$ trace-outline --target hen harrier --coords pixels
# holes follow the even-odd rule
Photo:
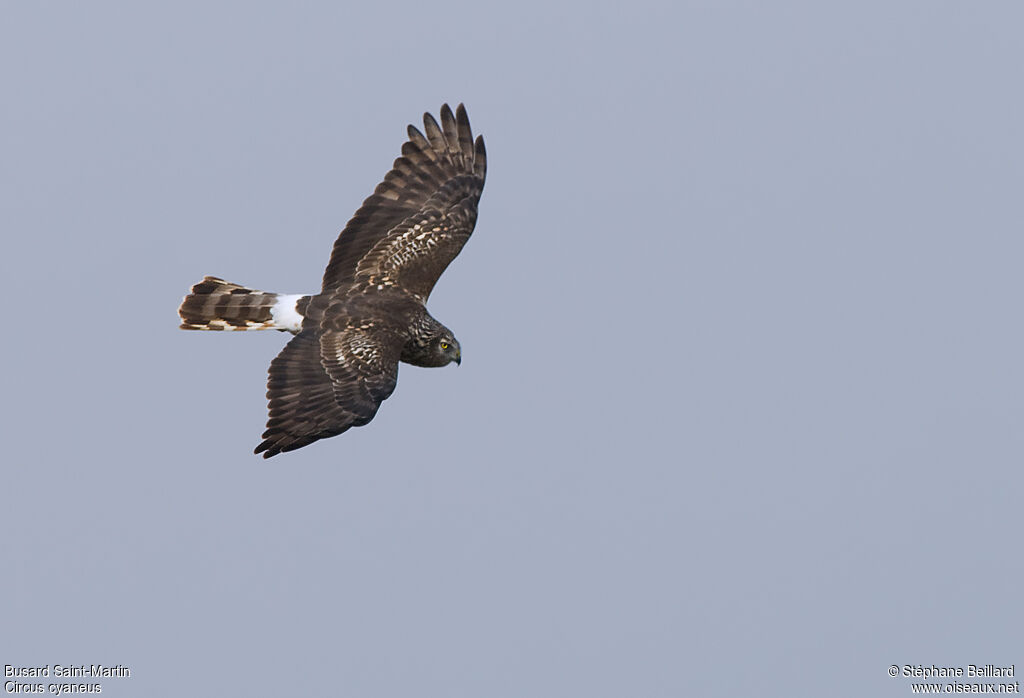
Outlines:
[[[319,293],[311,295],[284,295],[264,292],[208,276],[192,287],[179,309],[183,330],[282,330],[295,335],[270,365],[268,384],[269,417],[262,441],[254,450],[267,458],[368,423],[396,387],[399,361],[428,368],[461,362],[461,348],[453,333],[429,314],[424,306],[438,278],[458,254],[473,231],[487,166],[483,137],[473,139],[466,111],[461,103],[454,114],[446,103],[440,110],[441,125],[428,113],[424,115],[425,135],[410,124],[407,140],[388,174],[350,220],[334,244]]]

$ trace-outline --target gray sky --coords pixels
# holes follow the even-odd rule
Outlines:
[[[133,676],[102,680],[106,696],[563,696],[910,695],[910,679],[888,677],[889,665],[1024,664],[1021,646],[1024,331],[1021,324],[1024,14],[1017,2],[828,3],[508,3],[496,8],[474,3],[5,3],[0,23],[2,272],[6,290],[3,489],[0,664],[124,664]],[[406,124],[461,100],[488,146],[489,170],[476,233],[431,296],[430,311],[461,339],[464,363],[438,371],[403,366],[397,390],[370,425],[266,462],[251,454],[265,423],[265,369],[288,337],[277,333],[187,333],[176,330],[179,298],[206,273],[281,293],[316,290],[334,237],[397,156]]]

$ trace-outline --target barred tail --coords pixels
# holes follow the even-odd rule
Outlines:
[[[215,277],[206,276],[203,280],[192,287],[189,295],[185,297],[178,311],[182,321],[180,329],[225,331],[275,329],[296,333],[301,329],[303,314],[310,296],[292,295],[283,295],[265,292],[230,283]]]

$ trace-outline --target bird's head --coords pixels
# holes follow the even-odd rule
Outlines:
[[[401,361],[417,366],[428,367],[443,367],[452,362],[461,363],[461,347],[453,332],[423,311],[412,327],[412,336],[405,346],[401,356]]]
[[[445,333],[436,338],[435,342],[434,351],[438,361],[437,365],[442,366],[454,361],[457,365],[461,365],[461,348],[458,341],[449,333]]]

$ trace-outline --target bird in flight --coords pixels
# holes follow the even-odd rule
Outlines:
[[[269,293],[208,276],[193,286],[179,308],[182,329],[231,331],[275,329],[295,335],[270,365],[268,383],[269,419],[256,453],[268,458],[368,423],[396,387],[399,361],[429,368],[461,363],[461,348],[453,333],[429,314],[424,305],[439,277],[461,250],[474,229],[486,171],[486,153],[481,135],[474,140],[463,104],[454,111],[446,104],[440,109],[440,124],[428,113],[424,115],[424,133],[410,124],[407,139],[390,171],[349,221],[334,244],[319,293],[299,296]]]

